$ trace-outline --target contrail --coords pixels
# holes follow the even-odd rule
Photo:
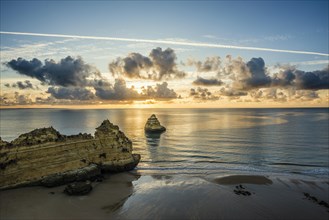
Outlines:
[[[34,33],[22,32],[12,32],[0,31],[0,34],[17,35],[33,36],[50,37],[68,38],[83,39],[105,40],[110,41],[115,41],[136,42],[143,43],[166,44],[175,45],[190,46],[197,47],[220,48],[232,49],[247,50],[260,51],[277,52],[284,53],[303,54],[323,56],[329,57],[329,54],[323,53],[306,51],[292,50],[275,49],[269,48],[249,47],[229,45],[217,44],[209,43],[187,42],[180,41],[164,40],[141,39],[127,38],[106,37],[90,36],[71,35],[57,34]]]

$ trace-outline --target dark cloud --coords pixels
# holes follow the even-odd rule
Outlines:
[[[123,58],[118,58],[109,65],[110,72],[115,76],[123,76],[131,78],[138,78],[158,80],[177,78],[182,78],[186,76],[185,72],[178,70],[176,61],[177,57],[173,49],[168,48],[165,50],[161,50],[163,49],[159,47],[152,50],[148,57],[146,57],[138,53],[130,53],[127,57]]]
[[[125,80],[124,80],[120,78],[115,80],[114,86],[107,82],[98,83],[98,85],[94,87],[96,91],[95,95],[99,98],[105,100],[130,100],[137,99],[139,98],[139,94],[133,89],[135,88],[128,88],[127,89]]]
[[[272,78],[272,80],[271,85],[275,87],[284,87],[293,86],[293,81],[295,80],[296,76],[290,69],[286,69],[288,70],[285,70],[275,74],[274,75]]]
[[[307,72],[295,69],[294,67],[283,67],[283,70],[276,74],[272,77],[272,86],[275,87],[294,87],[295,89],[302,90],[314,90],[329,89],[329,67],[326,68],[322,70],[319,70]]]
[[[29,80],[25,80],[24,82],[20,81],[16,81],[18,82],[12,84],[11,87],[16,88],[23,89],[21,90],[28,89],[36,89],[33,85]],[[10,87],[10,85],[9,84],[5,84],[6,87]]]
[[[41,61],[36,58],[34,58],[30,61],[28,61],[22,58],[17,58],[19,59],[15,60],[14,59],[6,63],[7,67],[9,67],[21,74],[24,75],[29,76],[33,78],[35,78],[43,82],[46,80],[45,77],[44,71],[42,70],[43,65]]]
[[[156,86],[154,87],[149,86],[142,88],[142,96],[149,98],[158,99],[174,99],[178,97],[176,93],[173,89],[169,89],[168,87],[168,83],[166,82],[161,83],[163,84],[156,84]]]
[[[167,48],[167,49],[163,51],[162,48],[158,47],[157,48],[152,50],[149,56],[152,58],[153,64],[156,70],[158,71],[156,79],[170,78],[171,77],[177,78],[181,78],[185,77],[186,74],[184,72],[177,70],[177,66],[176,61],[177,58],[175,52],[171,48]]]
[[[89,90],[84,88],[76,87],[49,87],[47,91],[47,93],[51,94],[54,98],[59,99],[80,100],[91,100],[95,98],[95,95]]]
[[[192,88],[190,89],[190,93],[189,95],[195,99],[204,100],[218,100],[219,98],[218,96],[214,95],[206,88],[197,87],[199,88],[196,89]]]
[[[218,86],[223,84],[223,82],[222,81],[215,78],[206,79],[198,76],[196,80],[195,81],[194,80],[192,84],[196,85],[205,86]]]
[[[297,89],[314,90],[329,89],[329,66],[323,70],[319,71],[319,70],[311,72],[306,72],[298,70],[295,71],[295,75],[296,77],[295,81]]]
[[[150,58],[144,56],[138,53],[131,53],[125,58],[117,58],[117,60],[109,64],[109,67],[110,71],[113,75],[113,76],[122,74],[124,76],[130,78],[141,78],[146,77],[142,75],[143,71],[148,72],[153,65],[153,63]]]
[[[269,86],[271,82],[271,78],[267,75],[266,74],[265,61],[261,58],[253,58],[246,64],[248,68],[250,73],[250,77],[247,78],[240,81],[241,84],[244,89],[248,90],[248,89],[269,87],[267,86]]]
[[[44,83],[49,85],[66,87],[69,86],[79,86],[81,87],[90,85],[90,80],[87,78],[94,77],[100,77],[99,71],[94,67],[84,62],[81,57],[75,59],[69,56],[57,62],[51,59],[46,59],[43,65],[41,61],[35,58],[30,61],[20,58],[13,60],[9,61],[6,65],[21,74],[35,78]]]

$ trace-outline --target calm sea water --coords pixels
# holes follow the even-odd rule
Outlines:
[[[75,134],[81,132],[94,133],[95,129],[104,119],[108,119],[113,123],[119,125],[120,129],[132,140],[135,153],[141,154],[142,159],[137,168],[138,172],[148,174],[159,173],[197,175],[236,173],[253,173],[257,174],[272,173],[283,175],[297,174],[322,178],[329,178],[329,164],[328,129],[329,113],[328,109],[122,109],[100,110],[34,109],[17,109],[13,110],[0,110],[1,123],[0,132],[1,138],[9,142],[20,134],[28,132],[36,128],[52,126],[63,134]],[[166,132],[159,136],[145,136],[144,131],[144,126],[147,119],[154,112],[162,124],[167,128]]]

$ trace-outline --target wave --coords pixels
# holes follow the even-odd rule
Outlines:
[[[294,166],[309,167],[324,167],[319,165],[306,164],[290,163],[284,162],[280,162],[278,163],[270,163],[270,165],[281,165],[290,166]]]
[[[228,164],[224,165],[223,166],[224,162],[217,162],[211,163],[207,162],[210,164],[203,166],[197,166],[201,163],[194,163],[187,166],[183,166],[179,165],[175,166],[155,166],[146,166],[140,165],[136,167],[136,170],[142,172],[160,173],[183,174],[188,174],[192,175],[197,174],[210,174],[221,173],[219,174],[228,173],[241,173],[269,175],[271,174],[278,175],[287,175],[296,174],[305,176],[309,176],[323,178],[329,178],[329,168],[321,167],[314,169],[301,170],[297,170],[285,169],[286,170],[278,169],[274,169],[268,166],[257,166],[241,165],[243,164],[238,165]]]

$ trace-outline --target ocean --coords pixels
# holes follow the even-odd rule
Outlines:
[[[329,110],[324,108],[320,109],[99,109],[95,110],[51,109],[6,109],[0,110],[1,125],[0,130],[0,135],[3,140],[10,141],[19,135],[37,128],[52,126],[61,133],[67,135],[80,133],[89,133],[94,134],[95,128],[99,126],[103,120],[108,119],[119,127],[133,142],[134,153],[141,153],[141,161],[135,170],[142,174],[177,174],[198,176],[215,174],[222,175],[234,173],[292,175],[299,175],[326,179],[329,178],[329,146],[328,132]],[[155,113],[161,123],[167,128],[166,132],[160,135],[147,136],[143,131],[147,118]]]

